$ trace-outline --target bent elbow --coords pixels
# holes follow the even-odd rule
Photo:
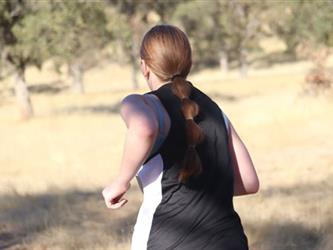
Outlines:
[[[154,126],[145,126],[143,127],[142,127],[138,129],[137,130],[137,134],[142,137],[145,138],[154,138],[156,136],[157,130]]]

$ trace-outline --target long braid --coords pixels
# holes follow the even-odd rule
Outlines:
[[[144,36],[140,49],[140,56],[153,73],[162,81],[169,81],[171,76],[171,85],[172,91],[181,101],[181,110],[185,118],[186,136],[188,146],[186,150],[181,171],[179,175],[179,180],[184,183],[192,176],[199,175],[202,171],[202,165],[195,146],[199,144],[204,140],[204,134],[200,127],[195,123],[194,118],[199,114],[199,108],[198,104],[189,98],[192,90],[192,86],[189,82],[185,80],[190,71],[192,64],[192,55],[190,43],[185,33],[175,26],[169,25],[158,25],[151,28]]]
[[[181,170],[179,174],[179,181],[185,183],[191,176],[195,176],[199,175],[202,171],[202,165],[197,151],[195,147],[202,142],[204,138],[204,134],[202,130],[194,120],[194,118],[198,115],[199,111],[199,107],[197,103],[189,98],[191,93],[191,84],[187,81],[180,75],[174,75],[171,79],[172,84],[171,85],[172,92],[181,100],[181,110],[184,116],[185,120],[185,124],[187,143],[187,147],[183,161]]]

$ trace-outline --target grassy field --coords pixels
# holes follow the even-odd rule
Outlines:
[[[66,87],[66,79],[51,72],[47,66],[40,72],[30,68],[27,75],[36,117],[28,121],[20,121],[9,81],[0,83],[0,249],[94,249],[129,249],[132,229],[142,197],[134,181],[131,189],[127,195],[129,202],[122,210],[110,211],[105,207],[101,194],[102,188],[110,182],[117,172],[125,134],[125,128],[118,114],[119,101],[131,91],[129,67],[106,65],[100,68],[89,71],[85,79],[86,94],[82,96],[73,95]],[[234,70],[226,75],[214,69],[201,71],[190,76],[190,80],[215,100],[227,114],[251,152],[261,181],[261,191],[255,195],[235,198],[235,207],[241,216],[252,250],[276,250],[333,249],[333,131],[333,91],[329,90],[317,96],[306,94],[303,87],[304,75],[311,65],[305,61],[280,65],[264,69],[250,70],[248,78],[242,80]],[[148,91],[142,78],[139,93]]]

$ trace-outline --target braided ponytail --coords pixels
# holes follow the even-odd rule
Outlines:
[[[181,100],[181,110],[185,119],[186,136],[188,145],[184,156],[182,168],[179,174],[179,181],[184,183],[192,176],[199,175],[202,171],[202,166],[199,156],[195,147],[203,141],[204,134],[200,127],[195,123],[194,118],[199,114],[199,108],[198,104],[189,98],[192,87],[190,83],[185,80],[190,71],[192,64],[192,55],[190,43],[185,33],[177,27],[170,25],[156,25],[149,30],[144,37],[140,49],[140,56],[154,73],[161,81],[169,81],[172,74],[171,83],[172,92]],[[175,71],[179,74],[174,75]]]
[[[199,156],[195,147],[202,142],[204,138],[204,134],[202,130],[194,120],[194,118],[199,114],[199,108],[198,104],[189,98],[191,91],[191,84],[187,81],[180,75],[174,75],[171,79],[171,89],[174,94],[181,100],[181,110],[183,114],[185,119],[185,123],[186,135],[188,146],[186,150],[182,165],[183,165],[181,170],[179,174],[179,181],[185,183],[191,176],[195,176],[199,175],[202,171],[202,165]]]

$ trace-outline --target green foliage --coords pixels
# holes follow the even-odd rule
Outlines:
[[[138,57],[138,50],[140,41],[145,28],[147,24],[147,15],[150,10],[151,6],[151,0],[146,1],[124,0],[108,0],[109,8],[107,9],[108,13],[108,19],[113,39],[113,48],[116,53],[113,53],[113,58],[119,61],[128,63],[129,62],[134,62],[133,57]],[[123,54],[119,55],[119,47],[122,53]]]
[[[247,1],[228,1],[219,0],[215,1],[189,1],[179,5],[173,16],[174,20],[183,26],[191,39],[194,50],[198,58],[194,62],[205,65],[210,64],[217,64],[222,53],[228,54],[229,59],[238,59],[242,49],[249,51],[254,50],[259,48],[259,40],[261,37],[261,27],[263,18],[261,14],[267,6],[265,2]]]
[[[63,0],[51,2],[52,14],[52,20],[50,23],[53,33],[53,37],[51,45],[51,52],[53,56],[55,56],[58,62],[74,63],[78,62],[82,64],[94,64],[97,59],[97,52],[108,44],[110,37],[110,33],[107,27],[107,19],[104,10],[105,6],[103,1],[96,2],[88,1],[70,1]]]
[[[126,15],[120,12],[113,6],[111,7],[109,6],[106,10],[107,17],[108,23],[108,29],[110,30],[110,34],[112,39],[110,39],[111,49],[112,49],[111,58],[116,61],[122,63],[129,63],[129,54],[131,50],[132,42],[132,30],[130,24]]]
[[[300,0],[280,1],[224,0],[205,1],[193,0],[180,1],[172,0],[105,0],[95,1],[47,0],[43,1],[33,0],[0,0],[0,54],[16,68],[24,69],[27,65],[34,65],[41,68],[42,63],[49,58],[54,58],[58,64],[78,63],[88,65],[94,65],[99,58],[99,53],[106,45],[112,45],[113,51],[113,60],[135,63],[134,57],[138,57],[139,44],[144,33],[149,27],[158,23],[169,23],[181,26],[189,36],[194,52],[194,63],[206,66],[218,63],[222,53],[226,54],[229,60],[239,60],[242,51],[249,52],[260,49],[259,44],[260,39],[267,33],[278,36],[285,41],[289,53],[295,53],[297,46],[305,42],[333,47],[333,1],[314,1]]]
[[[309,42],[313,44],[323,44],[327,46],[333,46],[333,2],[329,1],[316,1],[294,0],[293,1],[275,2],[270,9],[270,24],[274,33],[284,40],[287,46],[287,52],[295,54],[298,45],[304,42]]]
[[[194,56],[193,60],[195,64],[201,63],[204,64],[210,64],[216,62],[216,55],[219,50],[225,46],[225,40],[222,39],[224,31],[221,27],[220,22],[214,22],[214,17],[218,15],[219,10],[218,2],[194,1],[191,1],[180,4],[174,13],[173,17],[173,21],[183,27],[190,38],[191,43],[194,51]]]
[[[17,68],[23,69],[28,65],[34,65],[40,68],[45,60],[52,57],[56,59],[59,63],[78,61],[83,62],[88,56],[91,61],[95,54],[94,53],[104,47],[109,41],[110,37],[107,28],[107,20],[104,11],[104,2],[80,1],[38,1],[16,0],[5,0],[0,2],[0,30],[1,34],[0,41],[0,52],[5,54],[6,60]]]
[[[122,48],[123,56],[121,57],[117,57],[119,60],[128,62],[133,60],[133,55],[138,56],[139,45],[145,32],[149,27],[158,23],[165,23],[171,21],[171,17],[180,3],[190,1],[188,0],[183,1],[171,0],[146,0],[142,1],[134,0],[108,0],[109,6],[107,9],[109,23],[113,38],[111,42],[113,43],[115,49]],[[151,15],[157,16],[157,20],[150,20]]]
[[[49,26],[50,18],[50,10],[48,5],[40,2],[32,2],[20,0],[6,0],[0,2],[0,29],[1,35],[0,39],[1,49],[0,53],[5,53],[5,58],[16,68],[22,70],[28,65],[34,65],[40,68],[43,61],[49,57],[50,55],[48,47],[51,40],[51,31]]]

